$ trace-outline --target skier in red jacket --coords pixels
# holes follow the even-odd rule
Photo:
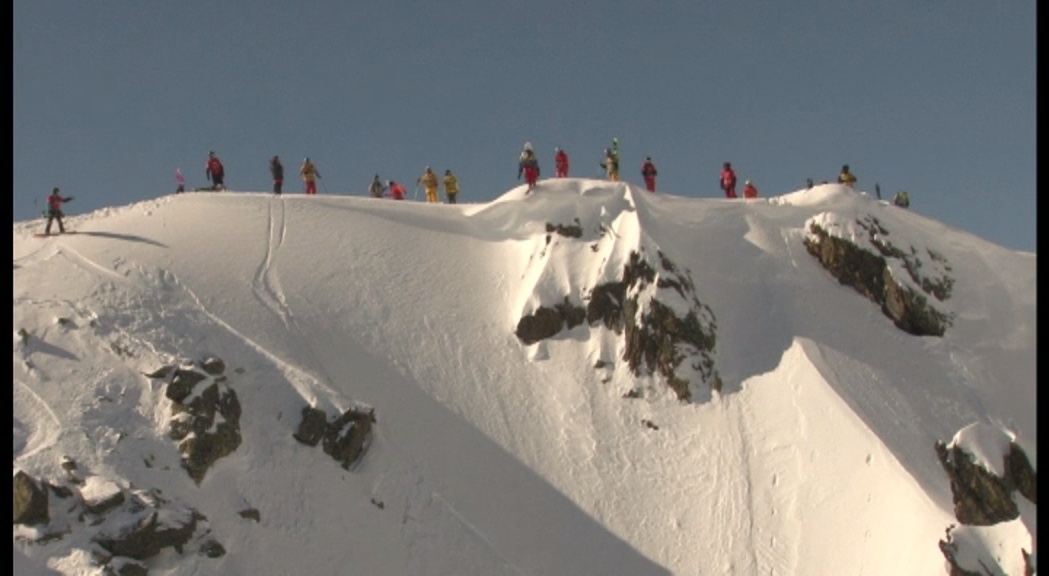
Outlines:
[[[720,178],[720,188],[724,191],[727,198],[738,198],[735,191],[736,181],[736,176],[729,162],[724,162]]]
[[[59,187],[54,187],[52,193],[47,197],[48,207],[48,218],[44,234],[49,236],[51,227],[53,221],[57,220],[59,233],[65,233],[63,222],[63,213],[61,209],[61,205],[66,202],[73,200],[73,197],[61,197]]]
[[[753,199],[758,197],[758,192],[756,188],[749,179],[745,182],[744,193],[744,197],[749,199]]]
[[[396,200],[404,200],[406,196],[406,191],[404,187],[394,181],[390,180],[387,184],[391,197]]]
[[[569,160],[565,151],[560,148],[555,148],[555,176],[558,178],[563,178],[568,177],[569,167]]]
[[[641,172],[645,181],[646,189],[650,192],[655,192],[655,184],[657,171],[650,157],[647,156],[641,168]]]
[[[213,184],[213,190],[224,190],[224,169],[222,164],[213,151],[210,151],[206,166],[206,176]]]

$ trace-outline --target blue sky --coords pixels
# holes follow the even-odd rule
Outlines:
[[[413,184],[426,166],[458,173],[461,202],[489,201],[516,185],[516,157],[524,141],[533,142],[545,177],[553,173],[553,148],[559,145],[570,153],[573,176],[598,177],[601,150],[619,138],[624,179],[640,183],[639,164],[650,154],[659,169],[659,191],[688,197],[721,198],[716,182],[722,161],[732,161],[741,179],[752,179],[765,197],[802,188],[806,179],[834,180],[842,164],[850,164],[862,190],[909,191],[914,210],[1015,250],[1036,250],[1036,177],[1035,2],[911,1],[702,2],[609,0],[600,2],[376,1],[103,2],[14,1],[14,221],[34,218],[53,185],[76,197],[69,214],[122,205],[175,191],[174,169],[181,166],[189,188],[206,185],[203,162],[211,149],[225,162],[227,188],[244,191],[270,190],[267,160],[277,153],[290,173],[285,192],[302,191],[293,174],[306,155],[321,171],[320,193],[364,195],[373,174]]]

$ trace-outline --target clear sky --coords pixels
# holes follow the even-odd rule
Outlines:
[[[54,185],[76,198],[68,212],[84,212],[174,192],[174,168],[181,167],[190,188],[206,185],[203,162],[211,149],[224,161],[231,191],[270,190],[267,159],[277,153],[289,171],[285,192],[302,191],[294,173],[307,155],[321,172],[320,193],[364,195],[373,174],[412,184],[426,166],[458,173],[461,203],[490,201],[516,184],[516,157],[525,140],[534,143],[544,175],[551,175],[554,146],[568,150],[574,176],[596,177],[601,152],[615,136],[621,141],[623,177],[638,182],[642,158],[650,154],[659,169],[659,191],[688,197],[717,198],[720,163],[731,160],[741,179],[752,179],[764,196],[794,192],[807,180],[834,180],[842,164],[850,164],[864,191],[910,192],[912,209],[1010,248],[1034,252],[1036,177],[1035,2],[826,0],[797,2],[591,1],[354,1],[166,3],[14,0],[14,220],[39,216],[43,198]]]
[[[950,479],[935,456],[935,442],[956,442],[996,476],[1004,474],[1003,455],[1014,440],[1037,468],[1037,254],[1016,252],[832,184],[764,200],[712,201],[658,194],[594,179],[541,181],[538,193],[516,186],[491,203],[451,206],[344,196],[254,193],[169,195],[69,219],[77,234],[34,239],[39,223],[13,224],[13,467],[84,498],[67,498],[52,490],[47,525],[13,525],[13,572],[19,576],[98,575],[95,536],[119,533],[158,507],[160,527],[174,528],[188,506],[202,515],[187,546],[148,561],[149,573],[170,576],[332,574],[535,576],[851,575],[948,574],[939,543],[949,531],[962,567],[971,573],[1024,574],[1022,549],[1036,554],[1036,504],[1013,492],[1020,516],[987,527],[957,521]],[[877,253],[860,225],[879,221],[881,241],[922,260],[920,279],[951,286],[949,297],[930,304],[953,319],[942,337],[907,335],[859,292],[838,282],[803,247],[813,224]],[[681,402],[650,363],[630,368],[627,343],[643,332],[584,322],[527,345],[514,335],[518,321],[542,307],[586,305],[600,286],[626,281],[622,319],[627,325],[663,309],[679,319],[689,314],[711,336],[709,356],[682,342],[675,349],[675,373],[687,382],[693,401]],[[221,388],[238,397],[241,445],[210,467],[198,486],[186,475],[170,428],[187,417],[171,404],[167,380],[143,375],[211,357],[224,360]],[[376,421],[364,459],[350,471],[292,438],[307,404],[334,418],[355,405],[374,408]],[[899,257],[888,256],[887,265],[903,287],[921,291]],[[89,513],[101,493],[124,494],[126,502],[103,514]],[[207,537],[221,543],[227,554],[215,559],[197,553]],[[580,237],[550,233],[547,226],[575,221]],[[648,264],[655,277],[625,273],[636,256]],[[66,458],[76,462],[76,484],[61,466]],[[215,380],[205,380],[191,390],[200,397]],[[721,376],[721,392],[711,391],[712,372]]]

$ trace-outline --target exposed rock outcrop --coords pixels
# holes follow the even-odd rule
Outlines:
[[[326,412],[313,407],[307,406],[302,409],[302,420],[293,437],[301,443],[311,446],[321,444],[323,451],[334,459],[345,469],[350,469],[356,465],[365,453],[371,437],[371,428],[376,422],[373,408],[353,407],[329,423]]]
[[[1003,456],[1005,474],[1001,478],[976,462],[960,445],[949,446],[942,442],[937,442],[935,447],[939,461],[949,477],[955,506],[955,515],[959,522],[965,525],[987,526],[1015,519],[1019,516],[1019,510],[1013,495],[1018,492],[1033,503],[1036,503],[1036,472],[1032,469],[1024,451],[1016,443],[1011,443],[1009,452]]]
[[[944,257],[931,249],[927,250],[928,260],[935,263],[944,273],[929,275],[923,273],[923,263],[915,248],[911,247],[909,253],[893,245],[886,239],[889,233],[875,217],[869,216],[854,223],[865,235],[863,244],[873,247],[873,252],[842,235],[831,233],[822,221],[815,219],[809,222],[808,233],[804,240],[805,247],[841,284],[849,286],[880,306],[882,311],[900,329],[910,334],[942,336],[951,322],[951,316],[935,308],[929,301],[929,296],[940,302],[949,299],[954,280],[945,274],[951,269]],[[894,275],[892,262],[897,264],[895,268],[904,270],[910,281],[905,283]]]
[[[49,523],[48,502],[48,492],[42,484],[24,471],[19,470],[13,474],[13,523],[26,525],[45,524]]]
[[[658,252],[659,269],[650,265],[641,251],[633,251],[623,269],[621,280],[598,284],[589,291],[586,306],[572,304],[568,295],[562,302],[549,306],[542,306],[519,320],[515,333],[522,343],[529,345],[586,322],[591,326],[601,325],[625,337],[624,358],[635,375],[659,373],[681,401],[690,401],[699,386],[706,385],[710,390],[721,391],[722,383],[714,365],[714,351],[716,343],[716,322],[712,311],[696,297],[694,285],[687,272],[681,272],[665,254]]]
[[[146,376],[167,380],[166,396],[172,401],[170,428],[170,437],[179,442],[178,448],[182,456],[182,464],[193,480],[199,484],[210,467],[221,458],[235,451],[242,441],[239,424],[241,413],[241,405],[234,390],[228,387],[224,361],[216,358],[208,358],[200,362],[194,362],[179,366],[166,366]]]

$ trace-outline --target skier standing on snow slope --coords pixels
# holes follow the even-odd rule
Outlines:
[[[555,177],[560,178],[568,177],[569,167],[569,160],[566,152],[563,149],[559,148],[555,148]]]
[[[450,169],[446,169],[445,175],[443,181],[446,197],[449,204],[457,204],[457,196],[459,189],[457,177],[452,172]]]
[[[66,202],[73,200],[73,197],[61,197],[59,187],[54,187],[52,193],[47,197],[48,207],[48,218],[44,234],[49,236],[51,227],[53,221],[57,220],[59,233],[65,233],[63,222],[63,213],[61,209],[61,205]]]
[[[283,166],[277,155],[274,155],[270,162],[270,168],[273,181],[273,193],[277,195],[281,195],[282,191],[283,175],[284,171]]]
[[[725,193],[726,197],[731,199],[737,197],[735,190],[736,182],[736,176],[729,162],[724,162],[719,182],[721,188]]]
[[[213,190],[224,190],[224,167],[213,151],[210,151],[206,166],[206,177],[213,183]]]
[[[180,168],[176,168],[175,175],[176,183],[177,185],[176,194],[183,193],[185,189],[184,186],[184,178]]]
[[[369,187],[369,192],[372,197],[379,198],[383,197],[386,190],[386,186],[382,182],[379,175],[377,173],[374,178]]]
[[[601,168],[605,170],[607,178],[611,181],[615,182],[619,181],[619,175],[618,171],[619,167],[619,163],[618,156],[610,149],[604,149],[604,158],[600,164]]]
[[[430,166],[426,166],[424,173],[416,182],[423,185],[426,193],[428,203],[439,203],[438,192],[439,183],[436,175],[432,170]]]
[[[300,169],[300,174],[305,182],[305,194],[310,195],[316,195],[316,179],[322,178],[320,174],[313,163],[306,157],[302,166]]]
[[[518,179],[524,174],[528,187],[526,194],[535,188],[540,171],[537,159],[531,146],[530,142],[526,142],[523,150],[520,156],[519,162]]]
[[[857,181],[857,179],[850,171],[849,165],[843,165],[843,166],[838,178],[838,182],[847,186],[851,189],[855,189],[855,184]]]
[[[641,173],[643,176],[645,182],[646,188],[649,192],[655,192],[655,182],[657,171],[650,157],[646,157],[645,161],[641,168]]]

